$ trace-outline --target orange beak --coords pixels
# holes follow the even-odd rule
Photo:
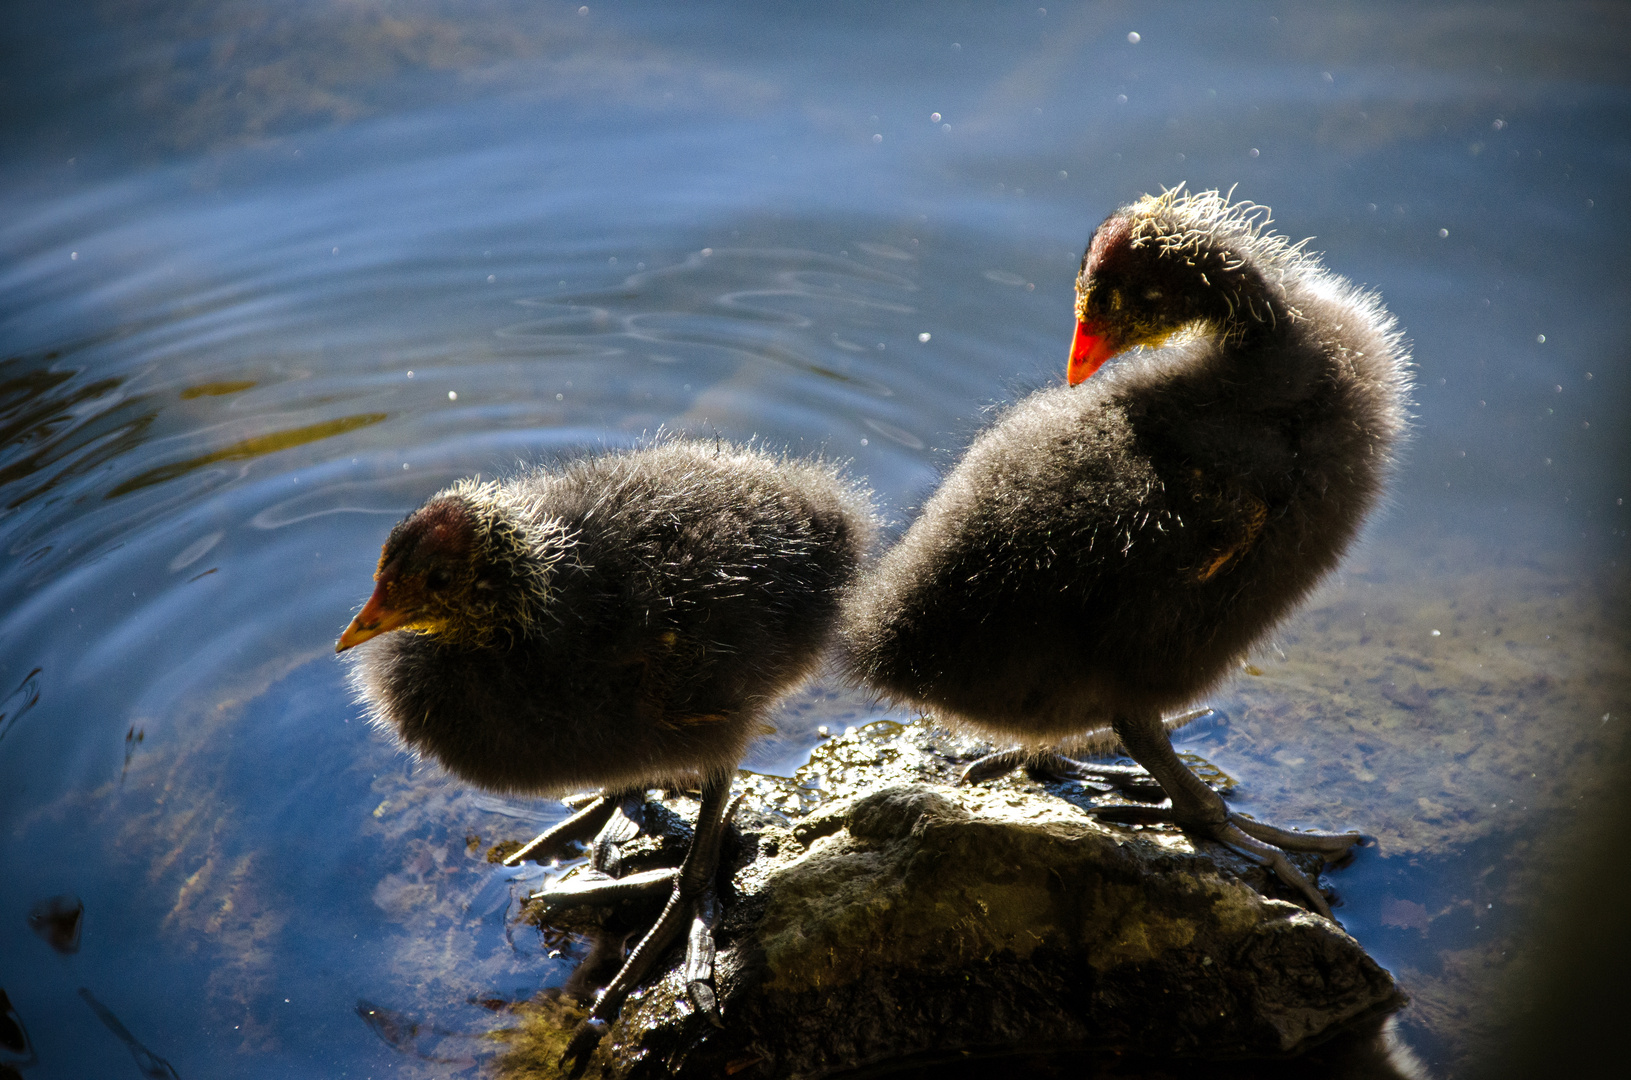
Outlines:
[[[1067,372],[1068,383],[1073,386],[1080,384],[1095,373],[1103,363],[1121,350],[1119,343],[1107,333],[1096,333],[1086,322],[1078,321],[1071,351]]]
[[[376,588],[365,606],[353,619],[338,640],[334,651],[338,653],[405,624],[409,618],[409,612],[389,607],[386,601],[386,586],[382,581]]]

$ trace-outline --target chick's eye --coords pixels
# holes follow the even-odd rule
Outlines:
[[[439,591],[447,587],[449,583],[449,578],[445,572],[438,570],[433,570],[426,576],[426,585],[429,590],[434,591]]]

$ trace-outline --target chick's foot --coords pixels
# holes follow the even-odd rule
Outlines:
[[[722,1024],[714,975],[715,945],[713,934],[721,915],[716,883],[723,838],[735,804],[729,801],[729,777],[709,779],[704,785],[697,826],[686,859],[678,871],[650,871],[599,885],[607,891],[659,873],[668,877],[643,880],[642,888],[659,889],[664,881],[671,882],[669,899],[657,921],[629,955],[622,968],[599,995],[589,1017],[580,1024],[559,1063],[577,1077],[586,1069],[588,1059],[629,996],[684,931],[687,944],[684,968],[688,996],[695,1008],[717,1026]]]
[[[1316,885],[1285,856],[1287,851],[1319,852],[1328,862],[1343,858],[1351,848],[1365,839],[1360,833],[1296,832],[1271,826],[1230,811],[1221,796],[1205,784],[1173,751],[1169,735],[1158,714],[1133,712],[1115,717],[1113,728],[1130,755],[1146,768],[1168,794],[1169,806],[1100,806],[1087,811],[1103,819],[1128,823],[1173,823],[1190,832],[1218,841],[1272,870],[1283,883],[1302,894],[1312,911],[1330,919],[1330,904]]]
[[[1016,747],[986,755],[968,764],[957,782],[964,785],[986,782],[1023,768],[1032,779],[1044,782],[1079,781],[1102,790],[1116,790],[1129,797],[1157,801],[1166,797],[1164,789],[1142,766],[1110,764],[1078,760],[1053,750],[1039,750]],[[1111,728],[1103,727],[1087,733],[1080,741],[1091,750],[1109,753],[1120,751],[1119,740]],[[1211,707],[1201,707],[1161,719],[1162,726],[1168,734],[1213,713]]]

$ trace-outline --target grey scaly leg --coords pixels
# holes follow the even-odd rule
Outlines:
[[[1112,726],[1131,757],[1142,765],[1167,793],[1171,807],[1101,807],[1088,811],[1104,819],[1128,822],[1171,822],[1227,845],[1270,868],[1282,882],[1300,891],[1316,913],[1331,918],[1329,905],[1314,884],[1285,857],[1286,850],[1317,852],[1331,861],[1365,839],[1360,833],[1292,832],[1261,823],[1229,811],[1221,796],[1214,792],[1179,759],[1158,714],[1152,713],[1117,716]]]
[[[514,867],[527,860],[542,862],[559,857],[572,842],[585,842],[603,830],[616,815],[631,817],[626,808],[627,800],[636,792],[606,792],[594,798],[572,815],[539,835],[503,860],[503,866]],[[611,842],[620,843],[638,834],[638,817],[634,816],[636,831]],[[620,833],[626,830],[621,824],[616,831]]]
[[[657,921],[628,957],[620,971],[601,993],[588,1018],[580,1024],[559,1063],[572,1065],[572,1076],[580,1075],[587,1065],[588,1058],[630,993],[640,984],[657,961],[689,922],[688,953],[685,969],[689,995],[694,1005],[719,1024],[717,998],[712,984],[714,951],[712,932],[720,913],[715,883],[726,825],[731,781],[729,776],[711,778],[704,783],[697,825],[688,855],[673,880],[671,897]]]
[[[1111,787],[1133,796],[1159,796],[1165,793],[1145,769],[1135,766],[1115,765],[1081,761],[1053,751],[1013,748],[985,756],[968,765],[957,782],[964,785],[990,780],[1022,767],[1034,780],[1049,781],[1074,780]],[[1212,713],[1213,709],[1202,707],[1162,719],[1162,727],[1169,733]],[[1096,743],[1109,752],[1118,740],[1113,730],[1099,729],[1088,734],[1086,740],[1090,745]]]

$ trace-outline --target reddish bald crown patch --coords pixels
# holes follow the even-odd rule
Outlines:
[[[1084,257],[1082,269],[1084,273],[1093,273],[1102,269],[1108,264],[1114,264],[1126,255],[1131,245],[1131,223],[1125,217],[1117,216],[1106,220],[1095,233]]]
[[[476,520],[472,511],[461,499],[439,498],[430,502],[394,528],[383,547],[376,579],[382,582],[404,576],[424,575],[431,567],[450,568],[468,563],[476,545]]]
[[[409,519],[408,526],[416,532],[415,555],[422,558],[464,561],[471,553],[475,543],[475,520],[471,510],[459,499],[439,499],[428,504]]]

